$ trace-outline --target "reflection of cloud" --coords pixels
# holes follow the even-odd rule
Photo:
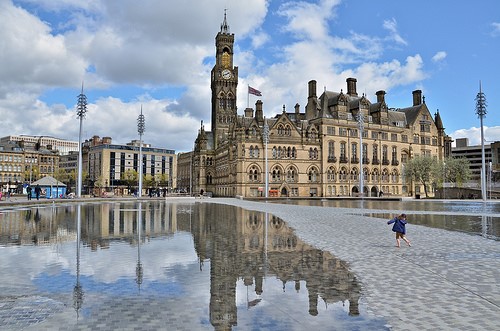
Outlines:
[[[74,277],[76,273],[76,242],[50,247],[40,246],[2,247],[0,257],[0,265],[8,271],[0,273],[0,283],[9,284],[14,278],[17,284],[31,285],[32,280],[43,274],[50,275],[57,275],[67,271]],[[144,267],[144,278],[151,282],[156,281],[163,281],[174,276],[169,271],[175,267],[186,268],[190,265],[197,264],[197,257],[192,244],[187,243],[192,240],[189,234],[179,232],[168,239],[154,239],[141,245],[141,261]],[[123,278],[135,279],[135,268],[137,260],[137,250],[131,249],[129,243],[111,243],[111,248],[92,252],[88,249],[81,249],[80,268],[80,275],[92,277],[95,282],[113,283]]]

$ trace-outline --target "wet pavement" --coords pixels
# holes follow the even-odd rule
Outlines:
[[[391,226],[386,224],[387,219],[368,217],[363,209],[289,205],[229,199],[170,199],[176,202],[185,201],[200,203],[217,203],[238,206],[246,209],[272,213],[287,222],[301,240],[315,248],[328,252],[349,264],[349,269],[354,272],[362,287],[362,300],[371,316],[387,321],[383,329],[400,330],[500,330],[500,242],[479,236],[411,224],[407,225],[407,235],[413,246],[396,248]],[[147,320],[161,303],[154,300],[147,300],[123,310],[103,304],[102,319],[88,329],[99,330],[109,329],[109,321],[114,321],[117,329],[134,329],[127,321]],[[52,314],[63,309],[58,302],[34,296],[25,299],[22,307],[44,314]],[[169,312],[169,320],[174,322],[197,317],[186,315],[187,307],[179,307],[175,311]],[[34,330],[69,329],[64,324],[52,325],[48,323],[25,329]],[[3,300],[0,312],[9,308],[9,300]],[[8,204],[26,204],[25,199],[15,199]],[[324,325],[314,329],[323,330],[335,329]],[[398,211],[379,209],[377,213],[389,213]],[[422,209],[411,213],[425,215],[426,211]],[[169,329],[158,323],[153,329]],[[494,210],[489,216],[500,217]],[[2,200],[2,208],[7,204]],[[27,315],[27,319],[36,317]],[[269,330],[276,329],[269,325]]]

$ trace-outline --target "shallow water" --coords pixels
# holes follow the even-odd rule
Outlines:
[[[384,321],[368,315],[362,301],[362,287],[345,262],[326,252],[314,248],[299,240],[284,221],[271,215],[219,204],[172,204],[156,201],[140,203],[127,202],[37,207],[0,211],[0,324],[7,329],[103,329],[211,329],[300,330],[311,328],[316,330],[333,329],[387,329]]]
[[[410,223],[453,231],[458,231],[468,233],[474,235],[480,235],[487,239],[500,240],[500,202],[491,202],[454,200],[444,201],[409,200],[397,201],[380,200],[334,199],[330,200],[326,199],[321,200],[315,199],[291,200],[274,200],[273,203],[293,204],[309,206],[316,206],[359,209],[366,216],[389,219],[393,218],[396,213],[403,212],[407,214],[407,218]]]

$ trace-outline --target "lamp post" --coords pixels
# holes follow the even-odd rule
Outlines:
[[[139,144],[139,171],[138,192],[138,198],[142,197],[142,181],[143,173],[142,146],[142,137],[144,133],[145,129],[145,117],[142,112],[142,104],[141,107],[141,112],[137,120],[139,137],[140,137]]]
[[[265,162],[265,197],[268,198],[269,190],[268,166],[268,150],[269,132],[269,128],[267,123],[267,119],[264,117],[264,129],[263,136],[264,142],[265,148],[264,146]]]
[[[359,161],[360,171],[360,175],[359,179],[360,185],[360,193],[362,198],[364,196],[363,185],[363,179],[364,175],[363,168],[362,163],[363,165],[363,139],[364,121],[364,117],[362,112],[361,111],[361,106],[359,105],[358,123],[359,127],[360,150],[360,157]]]
[[[79,119],[79,143],[78,166],[78,176],[77,193],[77,197],[80,198],[82,189],[82,135],[83,119],[87,111],[87,98],[83,91],[83,82],[82,84],[82,88],[81,92],[78,96],[77,109],[77,115]]]
[[[480,83],[480,89],[475,99],[476,101],[476,114],[480,117],[481,133],[481,145],[482,157],[481,180],[481,187],[482,201],[486,201],[486,182],[485,159],[484,135],[483,123],[483,119],[487,113],[486,108],[486,99],[484,94],[481,88],[481,81]]]
[[[382,162],[383,158],[381,141],[382,137],[382,132],[379,132],[378,136],[379,138],[379,178],[379,197],[381,197],[382,189]]]

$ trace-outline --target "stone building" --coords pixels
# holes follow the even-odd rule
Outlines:
[[[364,196],[379,196],[383,195],[410,196],[424,192],[424,187],[403,177],[403,167],[408,160],[416,156],[431,156],[441,160],[451,152],[451,138],[446,135],[439,111],[432,117],[420,89],[412,92],[413,103],[409,107],[395,109],[388,106],[385,99],[385,91],[377,91],[375,102],[371,102],[366,95],[358,95],[356,78],[347,78],[347,89],[336,92],[326,90],[318,97],[316,81],[309,81],[306,106],[303,110],[297,102],[291,112],[284,105],[282,113],[266,119],[262,101],[258,100],[253,108],[246,108],[243,115],[237,115],[237,103],[238,67],[233,64],[234,34],[230,33],[226,16],[215,39],[216,61],[211,73],[212,106],[211,117],[212,131],[206,131],[202,122],[189,162],[179,165],[179,171],[187,172],[185,168],[189,163],[193,192],[210,192],[215,196],[235,196],[252,197],[265,196],[266,172],[268,177],[269,196],[310,197],[359,196],[362,190]]]

